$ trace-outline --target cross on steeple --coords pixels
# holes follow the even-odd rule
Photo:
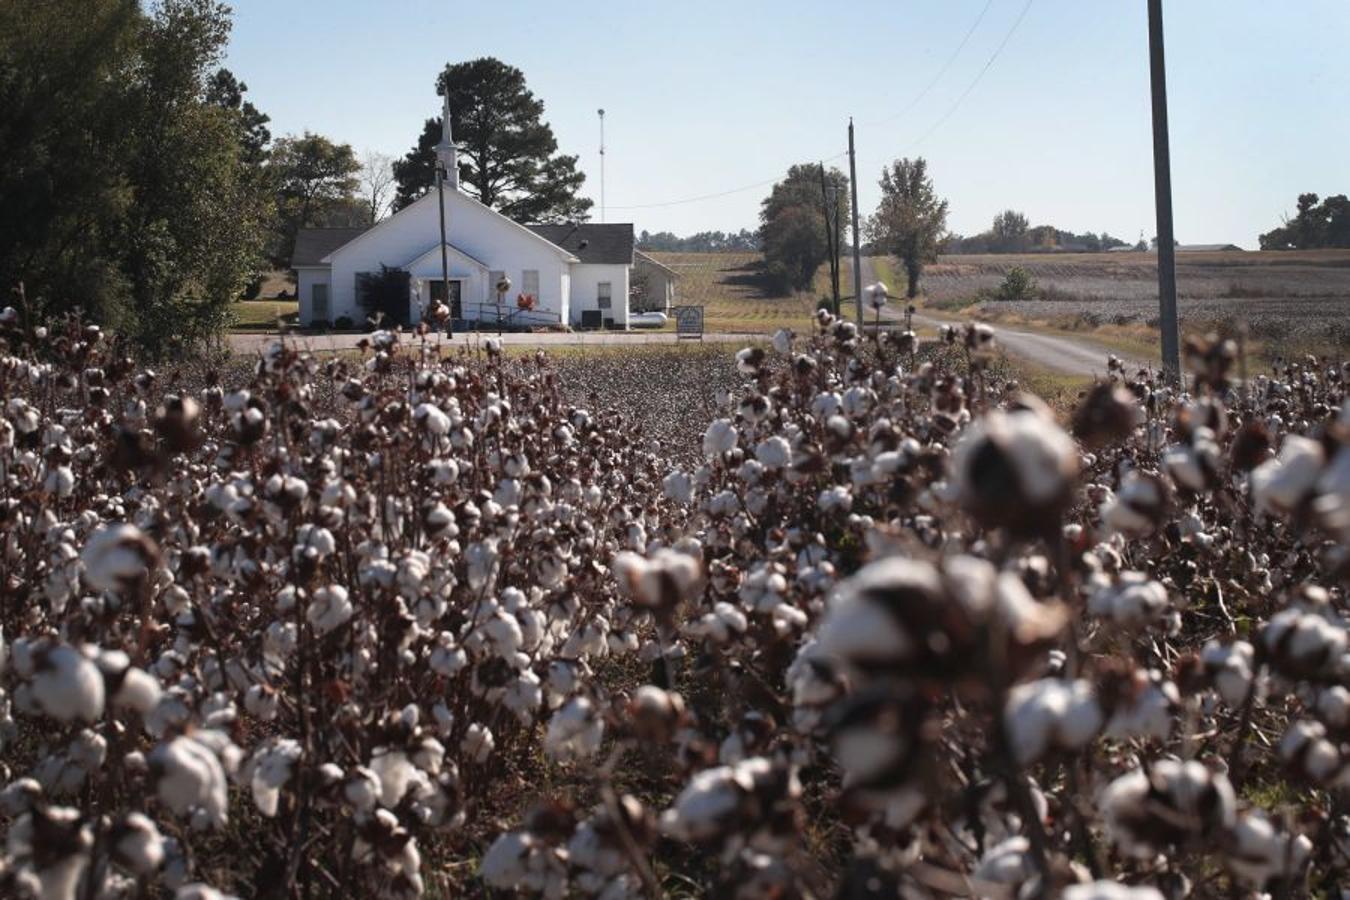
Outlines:
[[[458,174],[456,148],[452,138],[451,113],[448,92],[444,95],[442,123],[442,134],[440,142],[435,147],[438,163],[442,168],[445,174],[445,183],[454,190],[458,188]]]

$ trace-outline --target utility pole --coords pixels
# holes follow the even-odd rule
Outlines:
[[[605,110],[601,107],[598,111],[600,130],[600,145],[599,149],[600,163],[600,222],[605,223],[605,153],[604,122]]]
[[[824,204],[825,226],[830,269],[832,305],[831,310],[836,316],[840,313],[839,243],[840,239],[838,227],[838,197],[837,186],[828,184],[826,178],[826,171],[822,161],[820,165],[822,196]]]
[[[848,132],[851,198],[852,202],[853,273],[853,283],[859,329],[864,328],[863,312],[861,260],[857,190],[856,159],[854,141],[854,124],[850,116]]]
[[[437,188],[440,229],[440,250],[443,278],[442,282],[444,295],[443,300],[450,315],[447,319],[447,336],[453,340],[453,316],[454,312],[449,290],[444,198],[443,186],[444,178],[444,166],[438,161],[436,167],[436,184]]]
[[[1151,76],[1153,141],[1155,177],[1155,195],[1162,360],[1164,368],[1174,380],[1180,376],[1180,356],[1175,267],[1175,247],[1172,206],[1162,11],[1161,0],[1148,0],[1150,67]]]
[[[457,165],[452,135],[451,114],[448,86],[443,97],[442,137],[436,148],[437,161],[435,171],[438,202],[440,241],[440,251],[442,270],[443,301],[449,313],[447,320],[447,337],[453,339],[454,307],[449,290],[446,225],[445,218],[444,181],[452,175],[448,169]],[[457,169],[453,174],[458,185]]]

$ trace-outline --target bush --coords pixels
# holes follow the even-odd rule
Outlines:
[[[334,321],[333,326],[336,330],[343,331],[350,331],[355,329],[353,320],[349,317],[344,315],[339,317]]]
[[[1020,266],[1015,266],[1007,274],[1004,280],[998,289],[995,300],[1006,302],[1022,301],[1035,299],[1038,293],[1036,281],[1029,271]]]

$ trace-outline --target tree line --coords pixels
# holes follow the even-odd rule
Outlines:
[[[942,252],[958,254],[984,253],[1079,252],[1100,252],[1119,247],[1129,247],[1130,243],[1115,237],[1104,231],[1099,234],[1089,231],[1080,234],[1047,225],[1031,226],[1027,217],[1019,211],[1009,209],[996,214],[989,229],[978,234],[965,236],[952,232],[945,236],[942,243]]]
[[[759,233],[743,228],[739,232],[702,231],[682,238],[668,231],[653,233],[645,229],[638,234],[636,246],[643,251],[672,252],[754,252],[761,250]]]

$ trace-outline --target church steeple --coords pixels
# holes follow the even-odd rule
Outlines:
[[[448,91],[444,98],[441,141],[435,147],[438,163],[442,166],[445,173],[446,184],[453,189],[458,189],[458,174],[456,148],[453,142],[451,130],[451,114]]]

